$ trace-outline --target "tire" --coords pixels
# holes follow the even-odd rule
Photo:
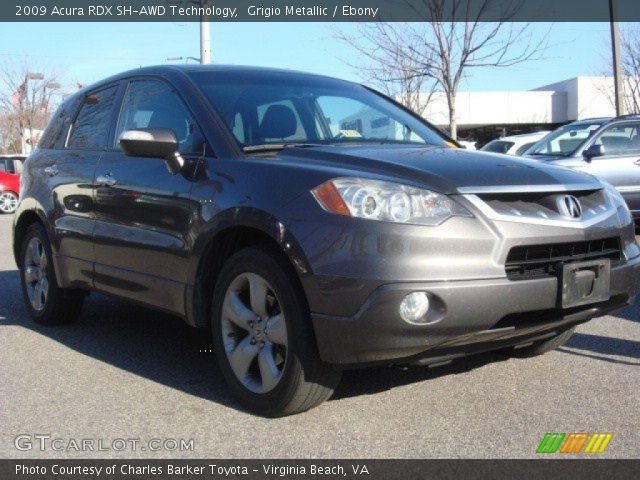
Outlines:
[[[19,197],[18,199],[18,195],[11,191],[4,191],[0,193],[0,213],[10,214],[14,213],[17,208]]]
[[[234,395],[243,406],[264,416],[275,417],[299,413],[319,405],[332,395],[341,377],[341,373],[320,360],[305,297],[293,269],[280,251],[267,245],[243,249],[230,257],[223,266],[215,285],[212,303],[212,330],[214,351],[224,377]]]
[[[512,357],[521,358],[530,358],[544,354],[554,350],[565,344],[575,331],[575,326],[549,339],[541,341],[529,346],[516,349],[513,348],[502,350],[502,353]]]
[[[73,290],[66,290],[58,287],[53,266],[51,248],[45,231],[42,225],[37,222],[28,227],[23,237],[20,253],[20,274],[23,297],[29,313],[36,323],[47,326],[51,326],[72,323],[78,318],[84,299],[83,293]]]

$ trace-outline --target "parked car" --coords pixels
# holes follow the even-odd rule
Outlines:
[[[464,147],[465,149],[474,151],[477,150],[475,141],[466,141],[458,140],[458,143]]]
[[[498,153],[519,156],[521,155],[538,141],[551,132],[548,131],[537,132],[503,137],[494,140],[488,143],[481,148],[482,151]]]
[[[564,344],[578,324],[629,304],[639,289],[640,254],[627,207],[618,192],[589,175],[537,162],[462,149],[424,120],[388,98],[358,84],[310,74],[260,68],[186,65],[143,68],[117,75],[72,95],[60,106],[25,166],[22,196],[14,222],[14,249],[27,310],[39,324],[50,325],[75,321],[87,292],[99,291],[179,315],[191,326],[211,329],[215,355],[229,387],[244,406],[269,416],[305,411],[330,397],[345,368],[382,363],[440,363],[478,352],[499,350],[508,355],[535,356]]]
[[[0,155],[0,213],[9,214],[15,212],[17,206],[20,193],[20,175],[22,171],[23,162],[26,156],[22,155]]]
[[[589,173],[615,186],[626,201],[636,222],[640,226],[640,116],[631,115],[613,118],[602,118],[579,121],[561,127],[542,139],[525,152],[525,156],[549,163]]]

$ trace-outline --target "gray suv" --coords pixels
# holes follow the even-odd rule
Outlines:
[[[539,141],[525,152],[524,156],[589,173],[615,186],[625,199],[637,224],[640,225],[640,115],[629,115],[613,118],[600,118],[578,121],[559,128]]]
[[[188,65],[143,68],[114,76],[70,96],[57,111],[24,168],[22,194],[14,222],[14,255],[20,270],[25,306],[37,323],[50,326],[78,319],[84,296],[97,291],[178,315],[192,326],[210,330],[216,358],[230,389],[244,406],[266,415],[286,415],[306,410],[330,398],[344,369],[382,363],[443,363],[465,355],[494,350],[517,356],[537,356],[566,342],[576,325],[629,304],[639,290],[640,253],[628,208],[618,192],[589,175],[543,163],[457,148],[457,144],[419,117],[383,95],[361,85],[322,76],[260,68]]]

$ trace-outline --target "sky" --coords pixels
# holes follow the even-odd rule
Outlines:
[[[32,69],[56,73],[64,85],[88,84],[121,71],[148,65],[181,62],[167,61],[168,56],[199,57],[199,23],[108,23],[4,23],[0,25],[0,65],[28,63]],[[356,33],[356,24],[302,23],[266,23],[211,23],[213,63],[225,63],[289,68],[328,75],[351,80],[362,80],[353,65],[362,61],[359,54],[335,38],[335,28],[348,33]],[[603,71],[603,57],[610,45],[608,23],[558,23],[533,25],[534,32],[540,35],[548,33],[550,47],[545,54],[545,59],[516,67],[500,69],[482,68],[469,70],[461,89],[481,91],[492,90],[528,90],[580,75],[594,75]]]

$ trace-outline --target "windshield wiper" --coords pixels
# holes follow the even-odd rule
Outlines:
[[[299,148],[303,148],[325,146],[325,145],[317,143],[302,143],[292,143],[270,144],[251,145],[243,147],[243,151],[249,153],[253,152],[272,151],[277,151],[292,147]]]

